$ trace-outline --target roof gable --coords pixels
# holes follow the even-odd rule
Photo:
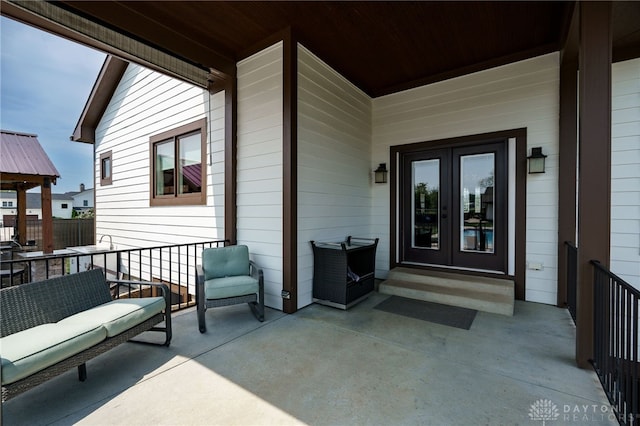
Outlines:
[[[128,62],[110,55],[105,60],[76,126],[70,139],[74,142],[95,143],[95,130],[105,111],[127,67]]]

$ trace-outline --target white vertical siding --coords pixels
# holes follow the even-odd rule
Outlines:
[[[115,246],[119,249],[165,245],[220,239],[224,238],[224,166],[224,92],[210,97],[207,91],[130,63],[96,130],[95,158],[96,228],[97,236],[111,235]],[[150,207],[150,136],[187,124],[207,116],[209,137],[207,159],[212,158],[214,163],[207,165],[207,205],[191,206]],[[112,185],[100,185],[100,153],[112,151]]]
[[[611,248],[610,270],[640,290],[640,58],[612,65],[612,140],[611,191]]]
[[[239,244],[246,244],[249,248],[252,258],[264,270],[265,282],[265,305],[282,310],[281,294],[283,278],[282,264],[283,260],[282,236],[283,204],[282,190],[283,186],[283,44],[280,42],[238,63],[237,67],[238,85],[237,164],[237,239]]]
[[[371,183],[371,99],[303,47],[298,46],[298,254],[298,308],[312,303],[313,256],[310,241],[342,241],[349,235],[361,237],[378,236],[370,233]]]
[[[527,127],[528,148],[540,146],[548,156],[545,175],[529,175],[527,182],[527,228],[526,261],[543,263],[543,271],[526,270],[526,300],[555,304],[557,289],[557,197],[558,175],[558,110],[559,80],[558,53],[546,55],[375,99],[373,103],[373,144],[372,163],[389,162],[389,146]],[[372,227],[383,236],[379,250],[378,265],[386,265],[389,258],[389,185],[374,186],[373,197]]]

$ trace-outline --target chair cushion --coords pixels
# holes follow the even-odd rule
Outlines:
[[[113,337],[146,320],[163,311],[165,307],[165,301],[163,297],[147,297],[143,298],[118,299],[91,309],[84,311],[61,320],[58,324],[74,324],[81,323],[99,325],[103,325],[107,332],[107,337]]]
[[[248,247],[243,245],[230,246],[215,248],[208,248],[203,251],[202,258],[202,265],[204,272],[205,280],[226,277],[245,275],[250,275],[250,268]]]
[[[2,378],[3,385],[12,383],[28,376],[93,346],[105,339],[107,334],[106,329],[100,324],[90,324],[78,322],[73,324],[47,323],[0,338]]]
[[[247,275],[244,276],[239,276],[219,278],[207,280],[205,281],[204,286],[205,299],[217,299],[240,296],[241,296],[259,292],[259,281]]]

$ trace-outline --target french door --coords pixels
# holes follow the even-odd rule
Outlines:
[[[480,145],[427,150],[403,154],[401,165],[400,207],[401,213],[402,262],[506,272],[507,226],[506,141]]]

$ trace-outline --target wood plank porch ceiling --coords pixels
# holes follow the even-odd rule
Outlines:
[[[297,39],[366,93],[374,97],[558,50],[564,41],[569,16],[574,6],[573,2],[536,1],[494,2],[479,1],[465,2],[337,2],[158,1],[154,2],[126,1],[63,1],[63,7],[199,65],[228,73],[230,65],[253,53],[275,34],[290,28]],[[614,49],[619,43],[622,54],[628,55],[631,47],[637,56],[640,39],[638,28],[640,8],[632,2],[614,2],[614,17],[620,24],[614,23]]]

